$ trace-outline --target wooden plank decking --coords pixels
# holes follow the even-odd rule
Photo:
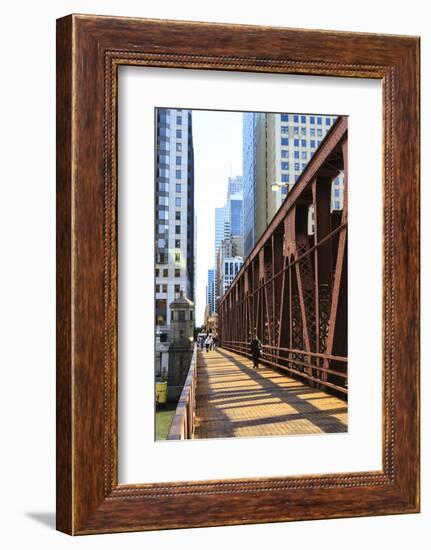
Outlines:
[[[343,400],[306,385],[275,370],[262,366],[257,370],[253,370],[251,360],[242,356],[222,349],[210,352],[199,352],[197,373],[196,420],[195,438],[246,437],[322,433],[347,432],[347,403]]]

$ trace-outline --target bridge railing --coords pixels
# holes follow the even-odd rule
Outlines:
[[[190,366],[189,370],[176,410],[167,439],[170,440],[176,440],[193,439],[195,426],[195,408],[196,396],[197,374],[197,346],[195,344]]]
[[[285,371],[292,375],[305,379],[309,382],[313,382],[318,385],[326,387],[341,393],[347,396],[347,365],[348,361],[347,357],[338,356],[327,354],[268,345],[262,345],[261,362],[272,367]],[[228,341],[223,343],[223,348],[251,358],[250,343],[243,341]],[[332,375],[332,383],[326,379],[328,374]]]

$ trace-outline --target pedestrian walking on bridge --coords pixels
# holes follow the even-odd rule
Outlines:
[[[252,356],[253,362],[253,368],[258,370],[259,366],[259,361],[261,354],[262,349],[262,345],[260,341],[257,337],[256,333],[254,333],[253,337],[250,343],[250,348]]]

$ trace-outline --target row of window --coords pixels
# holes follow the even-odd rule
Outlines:
[[[313,149],[316,148],[316,143],[318,147],[322,141],[320,140],[316,142],[316,140],[309,140],[308,144],[306,139],[294,139],[293,142],[293,146],[296,147],[306,147],[308,146]],[[289,138],[281,138],[281,143],[283,146],[287,146],[292,145],[292,140],[289,141]],[[282,152],[282,156],[288,156],[287,154],[283,155],[283,154],[284,149]]]
[[[293,127],[293,135],[297,135],[301,134],[302,136],[306,136],[307,134],[307,128],[305,127]],[[319,127],[316,132],[316,128],[310,128],[309,131],[310,136],[315,136],[322,137],[323,135],[323,130]],[[289,132],[289,127],[285,126],[281,126],[281,133],[285,135],[290,133]]]
[[[226,262],[225,265],[225,276],[230,275],[236,274],[238,273],[240,269],[242,264],[230,262]]]
[[[296,123],[306,124],[306,115],[297,115],[281,114],[281,121],[287,122],[290,120]],[[314,124],[321,125],[323,124],[323,118],[325,118],[325,123],[328,127],[332,122],[330,117],[322,117],[310,116],[309,119],[310,124]]]
[[[168,284],[157,284],[156,283],[155,288],[156,293],[167,293],[168,291]],[[174,284],[173,287],[173,289],[175,293],[179,293],[180,291],[180,284]]]
[[[162,248],[166,248],[168,245],[168,239],[164,238],[159,238],[158,240],[157,247],[161,249]],[[173,242],[173,247],[176,248],[181,248],[181,240],[179,239],[174,239]],[[179,232],[181,231],[176,231],[177,234],[181,233]]]
[[[164,165],[169,165],[170,157],[164,152],[161,154],[159,154],[159,164]],[[181,166],[182,162],[182,157],[180,156],[176,156],[176,164],[177,166]],[[178,144],[176,145],[180,145],[182,144]]]
[[[169,257],[168,253],[163,251],[164,252],[160,251],[156,253],[156,263],[159,264],[168,264],[169,262]],[[181,263],[181,252],[180,254],[179,252],[174,254],[174,259],[175,263]]]

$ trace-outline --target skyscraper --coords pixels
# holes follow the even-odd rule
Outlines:
[[[171,316],[170,305],[182,292],[194,303],[194,165],[192,133],[192,114],[190,110],[172,109],[156,109],[157,149],[156,190],[156,208],[155,245],[156,255],[155,278],[156,304],[156,333],[160,335],[160,342],[168,341]]]
[[[217,252],[222,240],[230,235],[229,210],[227,202],[223,207],[215,207],[215,230],[214,253],[214,257],[217,258]]]
[[[243,113],[243,162],[244,184],[244,255],[248,255],[280,206],[289,191],[299,178],[306,165],[337,118],[332,115],[304,115],[285,113]],[[342,177],[334,182],[332,194],[332,209],[342,208]],[[283,185],[276,191],[273,191],[272,186],[275,182]]]
[[[243,188],[243,177],[241,176],[237,176],[233,177],[229,177],[228,180],[228,189],[227,196],[228,200],[231,195],[241,194],[242,196]]]
[[[225,283],[220,284],[221,276],[220,270],[224,264],[226,246],[222,245],[229,242],[233,237],[235,240],[235,245],[241,252],[241,261],[243,252],[243,236],[244,232],[243,213],[243,176],[228,177],[227,197],[227,201],[224,206],[215,209],[215,245],[214,249],[215,255],[215,267],[214,271],[215,287],[215,299],[214,303],[215,311],[217,310],[217,301],[224,292]]]
[[[213,315],[215,311],[215,269],[208,269],[207,295],[206,302],[208,306],[208,314]]]

